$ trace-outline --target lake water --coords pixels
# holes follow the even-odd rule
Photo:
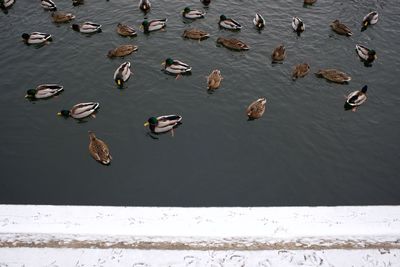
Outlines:
[[[320,0],[312,7],[303,7],[302,1],[212,1],[205,18],[191,23],[182,19],[181,12],[185,6],[204,8],[199,1],[152,1],[153,7],[147,18],[169,18],[166,30],[145,35],[138,29],[145,15],[138,9],[136,0],[86,0],[85,5],[73,7],[70,0],[56,1],[59,10],[73,12],[76,16],[75,23],[90,21],[102,24],[103,33],[88,36],[72,31],[70,23],[58,25],[51,22],[50,13],[43,10],[38,1],[17,0],[7,14],[0,13],[1,42],[0,103],[1,147],[0,203],[63,204],[151,206],[255,206],[400,204],[400,110],[397,106],[400,102],[400,62],[397,58],[400,52],[399,4],[397,0],[385,1],[324,1]],[[149,117],[165,114],[181,114],[184,123],[176,129],[174,137],[169,134],[160,135],[157,139],[150,138],[143,124]],[[87,100],[101,102],[97,117],[80,122],[55,116],[57,112]],[[103,166],[91,158],[88,151],[88,129],[109,145],[113,159],[111,166]],[[24,98],[26,90],[42,83],[61,83],[65,91],[56,98],[31,102]],[[176,79],[162,72],[160,63],[169,57],[181,60],[193,66],[192,75]],[[344,111],[344,95],[361,88],[364,84],[368,85],[368,100],[356,112]],[[330,83],[313,75],[321,68],[337,68],[351,75],[353,80],[347,85]],[[53,43],[40,48],[25,45],[21,40],[21,33],[35,31],[52,33]],[[113,80],[114,70],[127,59],[132,63],[133,74],[123,90],[117,89]],[[262,119],[247,121],[245,109],[253,101],[262,96],[267,97],[267,109]],[[235,52],[216,45],[219,36],[240,38],[252,48],[245,52]],[[371,67],[365,67],[353,49],[357,43],[376,49],[378,58]],[[140,46],[137,52],[124,58],[110,59],[106,57],[107,51],[121,44],[134,44]],[[214,69],[220,69],[224,79],[220,88],[212,94],[207,93],[205,77]],[[221,14],[234,18],[244,26],[240,32],[221,31],[217,24]],[[182,31],[192,27],[208,31],[212,37],[201,42],[181,38]],[[334,34],[328,24],[339,18],[355,32],[351,38]],[[311,74],[294,82],[290,77],[293,65],[307,61],[311,67]],[[139,35],[132,39],[120,37],[115,30],[118,22],[134,25]],[[271,51],[281,42],[287,47],[287,57],[283,64],[271,64]],[[360,33],[362,17],[372,10],[379,11],[379,23]],[[291,30],[291,16],[300,16],[306,25],[306,31],[299,37]],[[266,28],[259,32],[251,25],[255,12],[261,13],[266,20]]]

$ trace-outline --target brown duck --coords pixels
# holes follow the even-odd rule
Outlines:
[[[51,16],[53,20],[53,22],[58,23],[65,23],[70,21],[74,19],[76,17],[71,13],[69,13],[58,11],[54,12],[53,12]]]
[[[107,56],[111,58],[114,57],[123,57],[128,55],[132,53],[133,52],[138,50],[138,46],[132,45],[122,45],[114,49],[109,51]]]
[[[260,98],[250,104],[246,110],[246,113],[250,120],[259,118],[264,114],[266,106],[266,98]]]
[[[133,37],[137,35],[137,34],[134,28],[130,26],[124,24],[118,23],[117,28],[117,33],[121,35],[122,36],[129,37]]]
[[[210,35],[206,32],[201,30],[195,29],[189,29],[185,30],[182,36],[185,38],[187,38],[197,40],[202,40],[207,39]]]
[[[283,44],[282,44],[275,48],[271,56],[272,60],[273,63],[283,61],[285,59],[286,55],[286,53],[285,48]]]
[[[222,75],[221,74],[220,70],[216,69],[217,70],[213,70],[211,74],[207,77],[208,89],[213,90],[219,88],[220,84],[223,79]]]
[[[351,36],[352,34],[351,30],[344,24],[340,22],[340,21],[336,19],[330,25],[332,29],[332,30],[341,35]]]
[[[350,81],[351,79],[351,77],[347,74],[341,71],[334,69],[321,69],[315,74],[319,77],[322,77],[326,79],[327,80],[338,83],[345,83]]]
[[[231,38],[232,39],[228,38],[220,37],[217,39],[217,43],[222,45],[230,49],[239,51],[244,50],[249,50],[249,46],[243,42],[237,39]]]
[[[92,157],[96,160],[105,165],[109,165],[112,159],[112,158],[109,152],[109,149],[106,143],[101,140],[97,138],[93,132],[89,131],[89,136],[90,140],[89,147],[89,151]]]
[[[295,80],[298,78],[304,77],[305,76],[309,73],[310,67],[307,63],[303,63],[301,64],[297,64],[293,69],[292,75],[292,79]]]

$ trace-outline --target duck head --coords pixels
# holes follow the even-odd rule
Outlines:
[[[142,23],[142,25],[144,32],[148,32],[149,28],[149,24],[151,24],[146,20],[145,19]]]
[[[361,90],[361,92],[365,94],[367,92],[368,86],[366,85],[365,84]]]
[[[27,33],[23,33],[21,37],[25,40],[27,41],[29,39],[30,35]]]
[[[156,117],[150,117],[144,124],[144,126],[146,126],[150,125],[150,127],[155,127],[158,123],[158,121]]]
[[[79,33],[80,29],[80,28],[78,24],[72,24],[72,26],[71,26],[73,30],[78,31]]]
[[[173,64],[174,62],[175,61],[171,58],[167,58],[165,61],[165,66],[169,66]]]
[[[186,14],[190,12],[192,10],[188,7],[185,7],[183,11],[184,14]]]
[[[70,111],[68,110],[62,110],[56,114],[59,116],[62,116],[66,118],[68,118],[70,115]]]
[[[124,83],[123,79],[119,78],[116,78],[115,81],[119,88],[122,88]]]
[[[227,19],[225,15],[221,15],[220,17],[220,21],[223,21]]]
[[[35,98],[35,95],[37,91],[36,89],[30,89],[28,90],[27,91],[27,95],[26,93],[25,98]]]

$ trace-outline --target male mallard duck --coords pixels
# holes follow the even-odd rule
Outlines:
[[[256,13],[254,20],[253,18],[253,23],[257,28],[257,29],[261,30],[260,29],[264,28],[265,24],[265,20],[264,19],[260,14]]]
[[[122,36],[126,36],[133,37],[137,35],[137,34],[134,28],[130,26],[124,24],[118,23],[117,28],[117,33],[121,35]]]
[[[246,113],[250,120],[257,119],[261,117],[264,114],[266,106],[266,98],[260,98],[250,104],[246,110]]]
[[[139,8],[144,12],[148,12],[150,10],[151,6],[151,4],[149,0],[140,0],[139,3]]]
[[[191,9],[189,7],[185,7],[185,8],[182,13],[183,18],[192,19],[204,18],[205,13],[199,10]]]
[[[244,50],[249,50],[249,46],[243,42],[237,39],[233,38],[228,38],[220,37],[217,39],[217,43],[222,45],[230,49],[239,51]]]
[[[230,18],[226,18],[226,16],[225,15],[221,15],[220,18],[219,25],[224,28],[230,30],[240,30],[242,27],[239,23],[234,20]]]
[[[332,30],[341,35],[351,36],[353,34],[349,28],[338,20],[336,18],[330,25],[332,29]]]
[[[6,9],[12,6],[15,2],[15,0],[0,0],[0,8],[5,9]]]
[[[42,44],[48,42],[46,41],[51,41],[51,34],[44,33],[38,32],[32,32],[31,34],[25,33],[22,34],[23,41],[27,44]]]
[[[216,69],[217,70],[213,70],[209,76],[207,78],[208,89],[211,90],[218,89],[223,78],[221,74],[220,70]]]
[[[133,52],[138,50],[138,46],[134,45],[121,45],[116,48],[109,51],[107,55],[107,56],[111,58],[114,57],[123,57],[128,55],[132,53]]]
[[[120,88],[121,87],[122,87],[125,81],[126,82],[128,80],[131,74],[130,66],[131,66],[130,62],[124,62],[118,67],[114,74],[114,80]]]
[[[341,71],[334,69],[321,69],[315,74],[319,77],[322,77],[326,79],[327,80],[337,83],[345,83],[350,81],[351,79],[351,77],[347,74]]]
[[[56,4],[51,0],[41,0],[41,5],[45,10],[52,11],[56,11],[57,9]]]
[[[362,45],[357,44],[356,47],[356,51],[360,58],[367,62],[368,63],[372,63],[377,57],[375,50],[370,49]]]
[[[31,89],[27,90],[27,95],[26,93],[25,98],[36,99],[42,99],[51,97],[59,93],[63,90],[63,86],[62,86],[58,84],[41,84],[36,87],[36,89]]]
[[[286,53],[285,48],[283,44],[281,44],[273,50],[273,52],[271,56],[273,64],[274,63],[279,62],[284,60],[286,56]]]
[[[89,116],[93,114],[99,106],[99,102],[90,102],[86,103],[80,103],[75,105],[69,110],[62,110],[56,114],[59,116],[63,116],[66,118],[71,117],[77,119],[82,119]]]
[[[366,94],[368,86],[366,85],[360,90],[354,91],[347,96],[346,97],[345,109],[348,110],[348,109],[352,109],[352,111],[356,111],[356,107],[361,105],[362,104],[367,100],[367,96]]]
[[[207,39],[210,35],[206,32],[201,30],[195,29],[189,29],[185,30],[182,36],[185,38],[187,38],[197,40],[202,40]]]
[[[74,6],[83,5],[84,4],[84,0],[72,0],[73,7]]]
[[[179,124],[181,123],[182,117],[183,116],[177,115],[164,115],[162,116],[149,118],[144,124],[144,126],[148,126],[152,133],[163,133],[167,132],[171,130]]]
[[[69,13],[58,11],[54,12],[53,12],[51,16],[52,16],[53,22],[58,23],[65,23],[70,21],[74,19],[76,17],[71,13]]]
[[[211,0],[199,0],[204,4],[202,5],[208,6],[211,2]]]
[[[163,61],[164,69],[167,73],[174,74],[183,74],[191,72],[191,68],[192,69],[189,65],[178,60],[174,60],[170,58],[168,58],[167,58],[164,63]]]
[[[90,140],[89,147],[89,151],[92,157],[99,162],[105,165],[107,165],[111,163],[112,157],[110,154],[109,149],[106,143],[96,137],[94,133],[92,131],[88,131]]]
[[[84,23],[80,25],[76,24],[72,24],[72,29],[79,32],[87,34],[95,33],[103,31],[101,29],[102,25],[91,22],[84,22]]]
[[[375,11],[369,13],[363,18],[362,27],[361,31],[367,30],[365,29],[370,25],[376,24],[378,20],[378,13]]]
[[[167,19],[157,19],[149,21],[145,20],[142,22],[142,26],[145,34],[150,32],[159,30],[165,28],[166,26]]]
[[[306,76],[309,72],[310,68],[309,64],[305,63],[301,64],[299,64],[294,67],[293,70],[292,75],[292,79],[295,80],[298,78],[300,78]]]
[[[297,17],[293,17],[292,22],[292,27],[294,31],[296,31],[299,36],[301,35],[299,34],[305,30],[305,26],[301,19]]]

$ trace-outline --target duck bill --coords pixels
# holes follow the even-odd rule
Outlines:
[[[30,97],[27,93],[27,95],[25,95],[25,98],[29,98]]]
[[[165,66],[166,65],[165,61],[161,63],[161,66]]]
[[[145,122],[144,125],[146,128],[149,124],[149,122]]]
[[[61,116],[62,114],[63,113],[59,112],[58,111],[57,116]]]

